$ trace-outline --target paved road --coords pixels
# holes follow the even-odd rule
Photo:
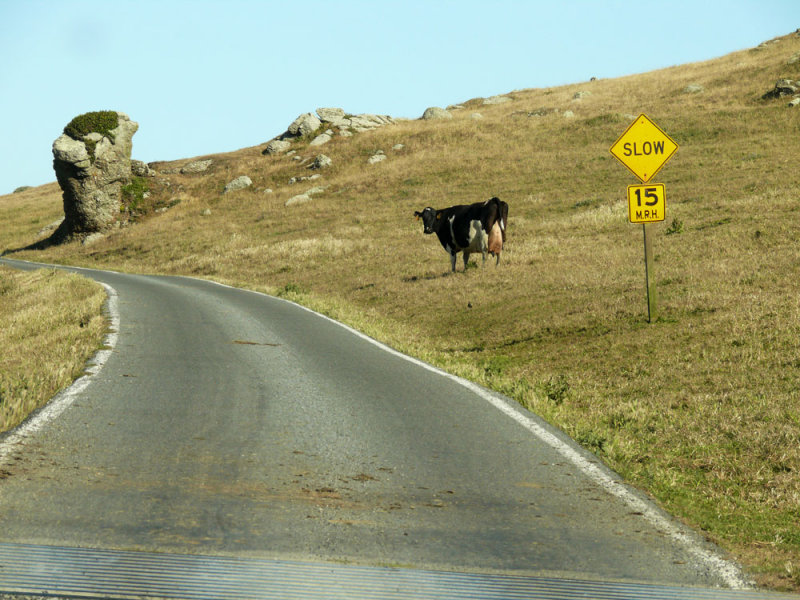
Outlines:
[[[712,550],[617,481],[592,458],[513,403],[394,353],[334,322],[285,301],[198,280],[83,271],[117,290],[120,322],[117,345],[105,365],[65,412],[9,450],[0,485],[0,542],[306,560],[343,561],[366,564],[696,585],[729,585],[739,575]]]

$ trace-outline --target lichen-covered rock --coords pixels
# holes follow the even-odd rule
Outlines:
[[[213,164],[213,159],[206,159],[202,160],[192,161],[179,170],[181,174],[194,174],[201,173],[207,171],[209,167]]]
[[[298,194],[290,198],[285,202],[285,206],[290,206],[298,204],[303,204],[309,202],[312,198],[307,194]]]
[[[690,84],[683,88],[683,93],[688,94],[696,94],[704,92],[705,90],[704,86],[697,84]]]
[[[84,239],[91,234],[104,232],[116,222],[120,209],[122,187],[131,181],[131,162],[132,138],[139,126],[122,112],[101,111],[78,116],[65,127],[64,133],[53,142],[54,169],[62,191],[65,219],[50,238],[49,243],[61,243],[75,239]]]
[[[321,120],[311,113],[304,113],[297,117],[288,128],[288,134],[295,137],[304,136],[314,132],[321,127],[322,123]]]
[[[252,181],[247,175],[243,175],[238,177],[227,184],[224,188],[223,193],[227,193],[239,190],[244,189],[252,185]]]
[[[332,164],[332,160],[328,156],[321,154],[317,156],[309,167],[311,169],[321,169],[329,166]]]
[[[428,107],[424,112],[422,116],[422,120],[432,120],[451,119],[453,118],[451,113],[444,109],[439,107]]]
[[[261,154],[269,155],[278,154],[286,152],[291,148],[291,142],[285,140],[275,139],[268,143],[265,149]]]
[[[498,95],[493,97],[485,98],[482,103],[484,105],[493,105],[500,104],[508,102],[512,99],[507,96]]]
[[[338,121],[344,118],[346,113],[342,108],[318,108],[316,112],[321,121],[328,123],[333,123]]]
[[[133,175],[139,177],[155,177],[156,173],[150,166],[142,161],[136,160],[131,160],[131,170]]]
[[[383,151],[380,150],[368,158],[368,164],[375,164],[384,161],[387,157]]]
[[[309,144],[309,146],[315,146],[324,145],[332,139],[332,133],[324,132],[313,139]]]
[[[359,132],[368,131],[380,127],[394,123],[393,119],[387,115],[380,115],[368,113],[363,113],[365,114],[356,115],[350,118],[351,126],[355,131]]]

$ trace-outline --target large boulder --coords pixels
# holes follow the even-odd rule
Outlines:
[[[224,188],[223,193],[227,193],[244,189],[252,185],[252,181],[247,175],[242,175],[233,180],[227,184]]]
[[[363,132],[372,130],[382,126],[394,123],[393,119],[387,115],[380,115],[368,113],[364,113],[350,117],[350,127],[357,132]]]
[[[304,113],[297,117],[289,126],[287,132],[289,136],[296,137],[307,135],[314,132],[321,127],[322,123],[321,120],[311,113]]]
[[[190,162],[180,169],[180,174],[196,174],[206,172],[213,163],[213,159],[204,159]]]
[[[439,107],[430,107],[425,110],[422,116],[422,120],[433,120],[452,119],[453,117],[451,113],[444,109]]]
[[[65,219],[49,239],[53,243],[60,243],[76,239],[82,240],[91,234],[104,232],[116,222],[120,209],[122,187],[131,181],[131,162],[132,138],[139,126],[122,112],[100,111],[81,115],[72,120],[53,144],[54,168],[62,193]]]
[[[269,155],[278,154],[286,152],[291,148],[291,142],[285,140],[275,139],[269,142],[266,147],[262,154]]]
[[[321,121],[325,123],[336,123],[341,120],[345,118],[346,112],[341,108],[318,108],[316,112]]]
[[[323,145],[330,141],[332,137],[333,132],[331,130],[327,130],[327,131],[315,137],[309,144],[309,146],[316,146]]]

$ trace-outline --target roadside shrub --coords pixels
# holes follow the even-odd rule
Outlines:
[[[513,363],[512,359],[510,357],[502,355],[496,355],[483,362],[483,367],[486,377],[498,377],[503,375],[508,367]]]
[[[562,404],[566,397],[569,390],[569,384],[565,375],[561,374],[560,375],[551,377],[545,382],[543,386],[546,397],[556,405]]]
[[[142,177],[133,177],[130,183],[121,188],[122,198],[122,210],[126,212],[132,217],[140,216],[146,212],[146,208],[144,203],[145,195],[149,190],[146,179]]]
[[[288,283],[276,293],[278,297],[285,298],[307,294],[308,292],[304,287],[296,283]]]
[[[578,433],[575,437],[575,439],[579,444],[593,452],[598,453],[603,453],[607,442],[605,437],[590,430],[586,430]]]
[[[684,225],[682,221],[674,217],[671,224],[665,229],[665,235],[678,234],[682,233],[684,229]]]

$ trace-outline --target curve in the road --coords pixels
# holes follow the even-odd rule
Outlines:
[[[254,292],[245,292],[219,284],[213,284],[219,290],[225,289],[229,292],[216,294],[212,291],[211,282],[186,278],[158,278],[135,276],[126,276],[122,274],[106,271],[98,271],[76,268],[69,269],[80,272],[97,280],[104,284],[109,292],[109,311],[111,315],[113,326],[109,338],[106,342],[109,347],[98,354],[93,361],[93,366],[89,369],[90,374],[81,378],[70,388],[61,394],[44,409],[16,430],[5,437],[0,444],[0,461],[7,459],[13,454],[19,454],[21,448],[29,440],[36,438],[36,433],[43,429],[70,406],[75,398],[85,395],[90,383],[95,380],[102,366],[111,355],[112,351],[110,348],[116,346],[118,333],[120,329],[120,317],[118,309],[119,299],[117,293],[112,286],[116,281],[118,285],[127,285],[127,281],[138,281],[137,285],[149,286],[147,294],[143,293],[132,302],[137,302],[147,300],[153,303],[157,293],[154,288],[158,288],[158,293],[167,293],[170,300],[175,300],[183,296],[190,296],[200,299],[201,303],[197,305],[198,315],[191,315],[196,321],[195,328],[201,328],[210,323],[209,319],[216,318],[222,313],[227,310],[224,303],[233,300],[241,305],[248,315],[256,311],[263,311],[262,307],[257,309],[243,296],[233,296],[240,292],[264,299],[264,302],[275,303],[269,306],[281,306],[281,302],[292,306],[294,311],[301,309],[311,315],[317,320],[312,324],[305,325],[304,335],[309,336],[322,328],[320,324],[325,323],[334,328],[340,328],[358,339],[383,351],[384,356],[389,355],[394,361],[398,360],[425,370],[441,380],[445,380],[461,388],[470,395],[479,398],[521,427],[529,434],[533,436],[538,442],[532,446],[550,448],[541,452],[547,454],[549,464],[556,465],[567,464],[577,469],[581,478],[581,483],[569,484],[574,492],[569,492],[569,502],[579,502],[579,490],[584,491],[588,488],[600,490],[616,500],[621,506],[614,509],[613,515],[606,517],[609,522],[619,522],[632,519],[629,515],[634,515],[638,518],[647,522],[650,533],[637,533],[642,539],[658,537],[669,540],[669,544],[675,549],[671,551],[674,555],[681,554],[681,560],[667,559],[664,563],[668,572],[675,574],[679,570],[674,564],[690,561],[696,571],[705,573],[703,581],[711,581],[734,588],[747,588],[750,584],[736,565],[722,557],[714,548],[706,544],[695,534],[674,521],[671,517],[659,509],[643,496],[625,486],[618,476],[604,466],[592,455],[581,448],[561,432],[551,427],[510,400],[463,379],[449,374],[416,359],[404,355],[381,343],[376,341],[349,327],[310,310],[292,303]],[[467,500],[460,507],[457,501],[450,503],[457,509],[463,509],[463,514],[472,519],[478,515],[485,514],[487,520],[491,521],[492,525],[488,525],[479,533],[487,546],[486,552],[498,551],[513,540],[519,543],[521,535],[534,536],[539,541],[522,540],[533,557],[540,557],[541,547],[545,542],[548,536],[543,531],[549,531],[548,526],[535,526],[530,524],[516,532],[513,523],[503,524],[504,518],[498,507],[492,504],[488,504],[482,508],[480,503],[484,501],[480,497]],[[341,361],[344,357],[335,357],[335,350],[327,350],[327,354],[316,356],[314,360],[320,363],[314,366],[322,376],[329,378],[324,385],[329,386],[323,389],[317,384],[300,376],[295,375],[298,381],[288,382],[275,381],[270,383],[275,388],[270,388],[269,394],[296,392],[306,395],[310,394],[320,396],[330,388],[331,393],[341,393],[344,388],[346,394],[356,394],[355,388],[359,387],[357,382],[351,383],[352,377],[357,375],[360,365],[359,360],[366,362],[374,361],[375,359],[370,358],[365,348],[357,349],[359,358],[344,367],[350,371],[348,375],[337,374],[332,371]],[[311,496],[316,500],[320,510],[324,512],[328,526],[344,525],[355,526],[365,525],[366,527],[379,528],[387,527],[389,520],[388,514],[397,508],[387,501],[384,502],[383,508],[377,509],[373,506],[369,519],[352,518],[354,514],[364,515],[364,505],[360,503],[357,507],[361,512],[352,510],[357,502],[348,504],[347,500],[340,497],[336,491],[322,484],[318,489],[311,486],[302,490],[307,496]],[[375,451],[368,441],[362,442],[350,440],[340,436],[334,440],[346,447],[342,449],[334,449],[342,454],[331,458],[334,462],[328,463],[328,469],[332,471],[344,461],[348,468],[352,468],[353,472],[349,475],[352,481],[366,482],[375,481],[375,477],[358,469],[371,459],[361,456],[356,459],[352,458],[355,454]],[[455,402],[451,400],[454,394],[460,396],[457,392],[450,390],[445,390],[447,397],[440,401],[442,405],[423,409],[438,417],[444,414],[452,414],[445,403],[448,402],[459,411],[470,411],[469,415],[465,414],[460,426],[465,428],[470,427],[476,417],[492,423],[487,423],[486,428],[506,427],[500,423],[498,418],[480,410],[473,402]],[[369,403],[362,402],[348,405],[344,412],[341,406],[330,408],[322,405],[318,406],[329,411],[328,417],[332,419],[341,419],[340,423],[332,423],[346,430],[355,424],[362,428],[366,427],[368,433],[368,426],[377,424],[375,420],[377,414],[357,414],[359,408],[369,410],[373,408]],[[410,502],[414,501],[419,504],[418,497],[424,492],[414,491],[408,492],[415,477],[419,478],[421,473],[424,477],[435,460],[439,458],[436,453],[436,431],[430,430],[427,438],[420,438],[427,446],[427,450],[431,458],[427,458],[417,466],[413,467],[404,480],[399,474],[393,478],[409,485],[403,487],[406,500]],[[422,515],[429,513],[434,514],[443,504],[438,498],[428,502],[425,506],[433,510],[424,511],[420,505],[412,517],[399,517],[402,511],[396,510],[394,514],[397,519],[405,518],[404,525],[407,529],[413,529],[412,520],[434,519],[428,522],[436,524],[433,529],[418,528],[414,533],[421,540],[428,540],[423,543],[433,543],[433,548],[438,548],[436,540],[427,539],[426,536],[438,532],[439,514],[434,517],[426,517]],[[593,533],[597,538],[593,540],[587,540],[590,546],[594,544],[599,545],[598,550],[603,551],[602,545],[612,543],[619,547],[617,551],[628,555],[633,563],[638,557],[634,557],[636,542],[616,539],[611,535],[602,534],[600,517],[596,517],[594,523],[586,522],[587,526],[591,524]],[[480,461],[491,458],[487,455],[479,454],[473,457],[457,455],[448,458],[453,463],[444,466],[451,471],[450,478],[459,477],[457,474],[469,473],[471,468],[485,469],[490,467]],[[275,506],[268,509],[274,512],[267,512],[263,518],[257,522],[253,521],[247,525],[261,527],[262,535],[274,535],[278,525],[266,526],[264,520],[275,520],[275,514],[281,515],[289,510],[288,505],[284,506],[288,500],[279,494],[273,496]],[[219,504],[215,501],[211,503],[217,519],[225,519],[220,511],[237,509],[252,510],[261,510],[264,506],[261,498],[256,502],[249,498],[246,502],[237,497],[235,502]],[[165,502],[183,503],[192,508],[188,503],[188,492],[180,496],[176,490],[163,491],[148,489],[143,497],[150,498],[154,495],[163,497],[157,507],[163,508]],[[318,552],[323,555],[325,548],[339,549],[338,542],[332,540],[330,536],[335,534],[323,529],[318,525],[308,530],[318,537]],[[516,474],[512,474],[510,479],[503,480],[510,486],[519,485],[531,485],[531,488],[548,488],[538,492],[532,492],[531,500],[542,501],[547,497],[547,502],[558,502],[552,500],[549,485],[530,484],[525,481],[514,483]],[[331,422],[321,423],[319,415],[309,414],[319,407],[312,402],[299,408],[306,412],[302,415],[307,421],[307,426],[330,427]],[[426,427],[424,417],[408,415],[412,417],[413,425],[400,422],[394,427],[381,424],[384,432],[394,434],[394,428],[404,429]],[[413,387],[403,382],[407,369],[400,368],[398,374],[394,376],[392,385],[399,386],[406,385],[400,391],[405,394],[404,398],[409,402],[413,397],[414,392]],[[130,335],[143,335],[142,330],[162,327],[161,323],[156,321],[144,322],[143,312],[140,316],[141,322],[137,322],[131,329]],[[480,473],[481,482],[475,484],[475,490],[488,490],[486,486],[498,481],[496,473]],[[381,411],[392,410],[396,419],[401,419],[406,415],[404,407],[396,407],[389,401],[372,410]],[[143,368],[147,364],[153,364],[154,358],[143,348],[137,348],[138,358],[137,368]],[[576,531],[565,534],[563,539],[551,544],[563,546],[581,542]],[[503,451],[504,460],[518,460],[518,456],[529,456],[520,450],[510,446]],[[508,444],[526,445],[526,450],[531,444],[530,440],[526,442],[519,439],[512,439],[520,437],[515,433],[504,434],[503,441]],[[572,479],[573,473],[565,471],[569,469],[562,465],[559,472],[556,476],[561,483],[577,480],[577,476]],[[244,382],[242,389],[243,393],[256,387],[256,393],[265,393],[261,387],[266,384],[262,382]],[[32,268],[46,266],[29,263],[0,259],[3,263],[20,268]],[[273,325],[263,325],[265,334],[281,336],[288,341],[287,335],[292,336],[283,329],[267,329]],[[294,354],[270,359],[278,362],[280,367],[286,368],[291,366],[290,361],[297,357]],[[475,553],[480,551],[467,548],[466,554],[471,562],[477,564],[483,564],[481,556]],[[499,560],[498,564],[509,564],[512,569],[519,568],[512,566],[524,563],[524,557],[514,557],[506,559],[506,563]],[[491,431],[486,431],[474,427],[469,434],[478,435],[484,440],[490,439]],[[518,518],[523,513],[510,504],[522,502],[522,500],[507,500],[512,509],[508,518]],[[300,349],[287,350],[286,352],[306,352],[316,344],[301,340]],[[391,394],[392,390],[380,389],[376,391],[364,387],[358,391],[374,394],[378,396]],[[274,413],[271,418],[280,420],[287,419],[286,407],[277,407],[278,413]],[[390,545],[404,539],[382,531],[386,538],[385,545]],[[462,544],[469,539],[463,532],[460,537],[456,536],[449,542],[450,546]],[[237,319],[242,322],[237,323],[238,330],[242,331],[246,324],[243,317],[233,317],[229,315],[223,315],[223,320]],[[280,471],[285,465],[276,460],[272,463],[265,463],[265,469],[268,464],[272,470]],[[142,485],[146,484],[153,487],[152,473],[147,473],[148,479],[141,481],[132,481],[131,483]],[[304,447],[306,456],[304,460],[310,464],[315,460],[321,461],[321,458],[316,457],[312,460],[313,454]],[[207,500],[207,487],[212,484],[204,482],[199,490],[206,494],[203,498]],[[259,479],[260,490],[274,491],[275,485],[274,479],[271,484],[272,488],[264,487]],[[232,336],[229,332],[215,331],[220,339],[227,334],[230,343]],[[8,541],[31,541],[19,538],[24,536],[24,530],[16,534],[18,538]],[[140,532],[131,532],[131,539],[143,539]],[[569,548],[562,547],[559,551],[564,557],[570,554]],[[438,485],[441,481],[448,482],[448,476],[437,478],[432,478]],[[385,497],[394,492],[385,486],[381,492]],[[429,386],[440,387],[444,384],[439,384],[432,380],[426,380]],[[489,494],[486,501],[497,502],[500,497],[494,498],[494,494]],[[172,319],[177,319],[181,317],[178,310],[170,313]],[[576,568],[597,569],[597,565],[580,567],[580,563]],[[193,531],[189,526],[181,530],[181,535],[185,535],[187,531]],[[221,546],[227,550],[233,542],[227,541]],[[70,441],[73,434],[64,434],[63,440]],[[508,542],[503,537],[496,538],[501,530],[506,531],[502,536],[507,536]],[[217,451],[221,448],[226,449],[231,446],[211,446]],[[179,446],[178,451],[185,451],[189,446]],[[603,495],[598,492],[587,492],[586,495]],[[303,455],[304,451],[294,449],[295,454]],[[313,441],[307,443],[307,447],[311,448],[315,447]],[[324,447],[324,442],[318,440],[317,447]],[[470,448],[468,444],[459,446],[462,450]],[[527,468],[528,473],[543,470]],[[211,326],[218,329],[222,326],[214,322]],[[413,432],[402,431],[399,435],[406,434],[410,436]],[[116,462],[110,461],[117,466],[122,463],[116,457]],[[113,466],[105,465],[106,470],[113,471]],[[162,520],[157,526],[165,527],[166,523]],[[291,447],[285,445],[281,450],[288,451]],[[441,492],[453,494],[452,490],[446,489]],[[562,521],[567,517],[564,515],[557,515]],[[382,460],[386,461],[391,454],[386,454]],[[76,498],[84,498],[87,496],[80,496],[76,490]],[[178,469],[179,474],[184,475],[179,464]],[[592,502],[580,505],[592,507]],[[270,429],[274,433],[282,434],[276,429]],[[220,353],[213,355],[215,359],[219,359]],[[150,389],[158,384],[150,382]],[[590,501],[596,501],[599,499],[591,496]],[[240,465],[243,471],[250,467]],[[588,552],[588,550],[581,547],[580,552]],[[625,569],[621,569],[619,573],[628,573]],[[104,493],[112,493],[107,489],[103,488]],[[423,402],[418,405],[425,408],[426,404]],[[524,465],[519,465],[520,470],[525,470]],[[636,567],[641,574],[643,567]],[[395,535],[408,535],[408,533],[398,533]],[[200,345],[196,338],[191,338],[196,343]],[[224,524],[220,521],[218,525],[223,528]],[[391,471],[388,467],[384,469],[387,473]],[[551,563],[556,564],[558,560],[551,560]],[[136,338],[140,344],[143,338]],[[425,490],[426,488],[420,487],[416,490]],[[638,559],[640,563],[643,559],[640,555]],[[451,442],[458,438],[450,437]],[[268,345],[281,346],[277,343]],[[339,516],[336,510],[340,512],[343,516]],[[176,414],[192,414],[184,412]],[[276,514],[276,510],[284,511]],[[395,440],[403,441],[402,437]],[[387,368],[382,363],[381,368]],[[41,479],[47,479],[49,474]],[[392,479],[387,474],[386,479]],[[443,548],[449,548],[446,543]],[[384,400],[379,397],[376,401]],[[543,461],[539,464],[548,464]],[[559,494],[565,493],[562,489]],[[240,529],[246,526],[241,524]],[[23,493],[22,488],[18,493]],[[578,510],[577,505],[573,510]],[[431,552],[436,556],[436,551]],[[175,418],[174,414],[169,418]],[[380,542],[374,542],[379,546]],[[129,437],[134,434],[130,432]],[[258,440],[252,439],[254,443]],[[286,314],[282,313],[285,319]],[[357,484],[351,483],[354,487]],[[229,490],[225,491],[230,495]],[[193,350],[203,350],[198,348]],[[251,407],[251,411],[256,409]],[[279,442],[274,442],[275,446]],[[320,398],[316,399],[321,402]],[[434,413],[433,410],[439,411]],[[556,510],[552,512],[560,512]],[[243,535],[240,531],[239,535]],[[673,565],[669,565],[671,561]]]

